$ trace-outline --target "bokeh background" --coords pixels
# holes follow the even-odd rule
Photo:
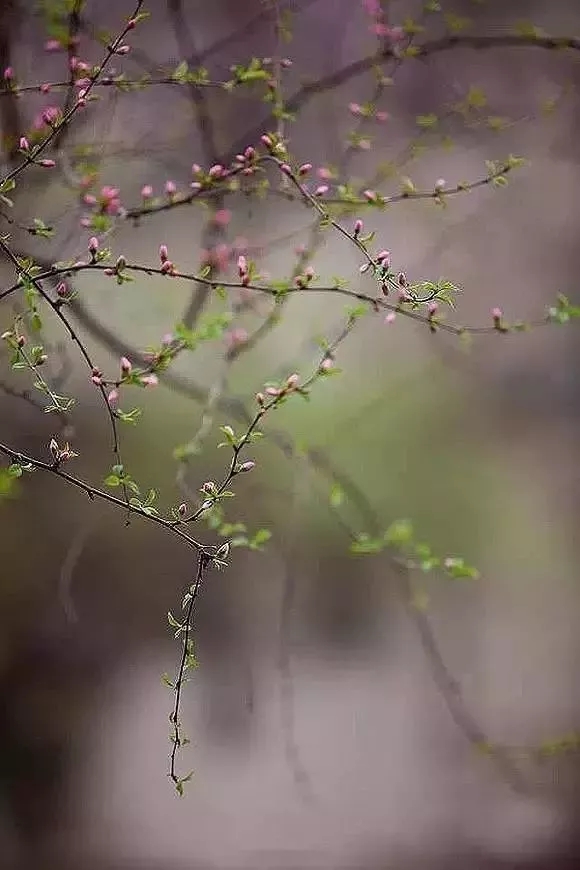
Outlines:
[[[199,668],[186,688],[184,721],[191,740],[180,761],[196,774],[180,800],[166,777],[171,696],[160,675],[174,671],[179,651],[166,624],[192,574],[191,554],[163,531],[89,500],[37,472],[17,486],[0,476],[0,866],[19,868],[358,868],[575,867],[579,858],[577,732],[579,438],[578,337],[575,325],[476,338],[469,346],[408,320],[368,314],[339,350],[340,376],[316,384],[310,403],[289,402],[264,425],[268,436],[251,451],[258,468],[237,481],[227,518],[273,532],[264,553],[234,550],[228,570],[208,576],[195,621]],[[541,319],[560,291],[578,300],[578,53],[529,47],[493,47],[478,51],[459,46],[427,57],[384,60],[384,85],[368,70],[310,98],[284,127],[295,159],[335,169],[357,188],[397,194],[406,175],[421,189],[486,177],[486,161],[522,154],[528,161],[501,190],[485,186],[445,202],[409,201],[360,215],[410,280],[449,278],[464,289],[449,317],[459,324],[490,325],[492,307],[501,306],[508,321]],[[262,87],[235,92],[158,85],[127,93],[103,89],[61,143],[55,171],[24,175],[10,216],[25,224],[37,216],[58,230],[51,240],[36,239],[2,219],[15,250],[47,261],[84,255],[90,230],[80,224],[87,212],[77,183],[83,160],[92,162],[100,185],[118,185],[124,207],[137,206],[145,183],[160,196],[168,179],[187,191],[193,161],[208,167],[276,128]],[[184,57],[220,82],[253,57],[292,58],[281,77],[286,98],[385,46],[388,36],[374,31],[373,4],[347,0],[151,1],[151,17],[130,35],[132,53],[117,64],[132,77],[174,69]],[[155,487],[166,509],[224,470],[218,426],[235,422],[229,399],[251,409],[254,394],[266,381],[296,371],[305,377],[318,364],[320,336],[334,337],[345,320],[344,298],[293,295],[276,326],[230,367],[200,453],[180,467],[173,450],[196,436],[205,411],[198,395],[222,382],[230,333],[176,360],[172,379],[138,395],[144,414],[137,428],[122,428],[124,461],[144,488]],[[339,274],[365,293],[373,290],[354,250],[330,232],[316,233],[311,211],[273,192],[261,198],[230,195],[220,205],[232,213],[226,228],[214,228],[209,207],[187,206],[132,223],[118,217],[105,243],[131,261],[156,265],[161,242],[179,267],[194,272],[210,249],[222,244],[224,275],[235,275],[236,251],[246,251],[274,281],[291,276],[302,245],[313,247],[312,265],[323,284]],[[54,349],[49,372],[78,402],[69,420],[54,419],[15,393],[31,387],[24,372],[11,373],[2,350],[1,441],[44,459],[53,434],[80,451],[74,470],[99,486],[112,463],[106,417],[76,351],[47,316],[44,337]],[[122,286],[87,272],[74,281],[79,294],[71,319],[105,372],[173,331],[191,300],[192,286],[148,276]],[[387,26],[421,24],[416,43],[442,38],[450,29],[499,37],[531,27],[562,37],[579,32],[580,8],[571,0],[548,3],[453,0],[431,14],[411,0],[380,3]],[[67,53],[45,51],[47,16],[54,27],[60,4],[9,0],[0,10],[0,60],[24,83],[66,80]],[[432,574],[404,579],[390,554],[351,556],[349,532],[380,530],[407,516],[436,552],[462,555],[482,571],[478,581],[453,581]],[[130,3],[86,0],[77,19],[78,57],[95,63],[101,56],[100,33],[115,33],[132,10]],[[42,107],[63,99],[57,92],[1,101],[6,168],[14,123],[27,130]],[[272,312],[265,297],[231,323],[252,333]],[[387,120],[361,122],[348,105],[374,101]],[[347,480],[345,503],[334,506],[328,462]],[[486,758],[469,742],[475,730],[506,751]],[[1,329],[10,326],[15,299],[0,310]],[[226,310],[229,302],[208,298],[204,314]],[[536,749],[564,738],[568,742],[551,756]],[[2,287],[14,280],[9,263],[0,262]],[[409,584],[427,611],[409,608]],[[371,145],[352,148],[352,130]],[[433,113],[438,123],[426,127],[417,119]]]

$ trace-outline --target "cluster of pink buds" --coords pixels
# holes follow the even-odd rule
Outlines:
[[[376,257],[376,261],[378,265],[383,267],[389,271],[391,264],[391,257],[390,252],[386,250],[382,250],[382,251],[378,253]]]
[[[75,56],[70,57],[69,65],[70,71],[73,73],[78,85],[78,78],[84,78],[90,75],[91,69],[91,65],[81,60]]]
[[[405,38],[405,33],[402,27],[392,27],[387,24],[385,13],[380,0],[362,0],[363,7],[372,21],[370,28],[371,32],[380,38],[384,38],[393,44],[401,41]]]
[[[241,254],[238,258],[237,264],[238,274],[240,278],[241,282],[244,287],[248,286],[250,282],[250,275],[247,260],[245,256]]]
[[[262,414],[265,412],[267,399],[269,397],[275,400],[283,397],[296,390],[299,385],[299,375],[293,372],[286,380],[284,386],[280,387],[269,386],[265,388],[264,392],[258,392],[255,398]]]
[[[358,103],[354,102],[350,102],[348,107],[351,114],[357,117],[372,118],[376,121],[382,123],[388,120],[389,116],[387,112],[378,110],[368,107],[364,107]]]
[[[173,262],[169,260],[167,247],[165,244],[161,244],[159,248],[159,257],[161,265],[161,270],[162,274],[171,275],[175,275],[175,267]]]
[[[99,248],[99,243],[98,238],[94,236],[89,239],[88,243],[88,247],[89,253],[91,257],[92,262],[95,262],[97,253]]]
[[[108,185],[104,185],[98,195],[88,192],[83,193],[82,202],[91,209],[94,214],[101,215],[105,215],[113,217],[122,213],[123,209],[120,197],[120,192],[119,188]],[[90,176],[86,176],[81,181],[81,188],[85,190],[91,187],[94,182]],[[92,218],[86,215],[79,221],[83,227],[90,227],[92,224]]]
[[[427,311],[427,321],[429,325],[431,332],[437,332],[437,323],[436,314],[438,310],[438,304],[436,301],[432,301],[428,304]]]
[[[300,289],[304,288],[311,282],[315,275],[314,269],[310,266],[305,269],[303,274],[298,275],[294,280],[295,286]]]
[[[225,335],[225,339],[228,350],[233,350],[247,343],[249,336],[246,329],[238,327],[228,331]]]
[[[144,375],[140,379],[140,383],[145,387],[154,387],[158,385],[159,381],[157,375],[154,373],[149,373]]]
[[[103,374],[101,370],[97,367],[93,367],[91,376],[91,380],[94,385],[99,387],[103,386]]]
[[[32,125],[32,130],[37,133],[39,133],[43,131],[46,125],[54,127],[59,117],[60,112],[57,106],[48,106],[39,112],[34,118]]]
[[[497,331],[502,332],[507,332],[508,328],[505,324],[502,310],[498,307],[492,308],[492,316],[494,327]]]
[[[245,152],[236,155],[232,168],[235,170],[241,170],[243,175],[253,175],[255,171],[255,163],[257,155],[255,148],[253,146],[249,146],[243,151]]]

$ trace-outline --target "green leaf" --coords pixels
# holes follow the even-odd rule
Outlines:
[[[376,554],[380,552],[384,549],[384,541],[380,539],[376,539],[365,533],[361,533],[351,545],[350,550],[351,553],[359,555]]]
[[[413,538],[413,527],[411,521],[407,519],[402,519],[392,523],[386,531],[384,535],[384,540],[386,544],[399,548],[403,548],[412,542]]]
[[[331,488],[329,500],[330,504],[333,508],[338,508],[343,504],[344,500],[344,491],[341,486],[337,482]]]

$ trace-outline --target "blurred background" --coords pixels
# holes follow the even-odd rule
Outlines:
[[[208,575],[194,625],[199,666],[185,690],[183,721],[190,740],[179,762],[196,773],[180,800],[166,776],[172,697],[160,675],[174,672],[180,651],[165,620],[192,579],[192,554],[162,530],[87,499],[57,479],[36,474],[16,482],[0,469],[0,866],[12,868],[241,868],[539,868],[577,866],[580,859],[577,756],[578,696],[579,345],[575,325],[476,337],[468,344],[404,318],[367,313],[336,354],[341,375],[315,384],[310,402],[290,402],[265,421],[266,437],[248,452],[258,467],[238,480],[225,519],[273,533],[263,552],[234,548],[228,569]],[[449,278],[463,288],[450,322],[488,327],[496,305],[509,321],[541,319],[559,292],[578,300],[578,52],[527,46],[452,47],[420,58],[402,55],[402,48],[465,34],[545,33],[565,37],[579,33],[580,9],[572,0],[417,3],[407,0],[271,0],[150,0],[150,18],[129,34],[131,53],[114,62],[130,79],[169,76],[183,58],[218,82],[231,78],[231,66],[269,57],[296,118],[273,121],[264,83],[237,89],[159,85],[130,90],[104,87],[54,148],[55,170],[25,173],[1,225],[15,251],[48,262],[86,256],[91,210],[83,195],[116,186],[121,206],[102,242],[129,261],[158,266],[160,243],[183,272],[210,262],[216,274],[236,281],[236,258],[242,252],[272,281],[290,280],[306,249],[320,285],[342,276],[355,291],[374,292],[355,250],[333,232],[317,230],[312,211],[286,197],[276,178],[265,195],[234,194],[128,221],[122,212],[140,206],[145,185],[162,199],[167,181],[188,193],[192,164],[227,163],[268,130],[282,131],[297,162],[312,162],[317,183],[396,195],[409,177],[420,191],[487,177],[486,159],[527,158],[502,189],[487,185],[445,200],[405,201],[359,214],[410,281]],[[263,383],[296,372],[305,379],[320,361],[319,340],[341,332],[348,299],[326,294],[293,295],[280,311],[268,297],[205,297],[189,284],[145,275],[123,286],[88,271],[75,279],[71,318],[98,365],[114,377],[122,354],[134,360],[184,320],[229,314],[226,333],[178,357],[157,389],[135,393],[144,413],[137,427],[121,427],[124,463],[144,489],[155,487],[164,511],[222,474],[228,457],[217,448],[220,424],[241,428]],[[71,471],[99,486],[113,463],[107,419],[79,355],[55,319],[46,314],[42,338],[51,349],[49,376],[78,403],[65,419],[41,413],[27,372],[12,372],[1,350],[0,441],[45,460],[53,435],[81,453]],[[0,5],[0,65],[13,68],[19,86],[68,80],[68,51],[46,41],[75,39],[70,53],[91,64],[101,60],[103,32],[115,35],[134,8],[129,2],[5,2]],[[476,582],[402,572],[390,554],[351,556],[351,534],[380,532],[406,516],[436,553],[462,555],[481,570]],[[32,130],[43,108],[63,105],[67,89],[0,97],[5,171],[15,160],[15,135]],[[17,228],[37,217],[56,229],[49,240]],[[0,309],[0,329],[8,329],[21,302],[13,296]],[[382,51],[381,62],[352,75],[339,72]],[[15,279],[7,259],[0,261],[2,288]],[[199,450],[180,462],[174,451],[193,442]],[[482,739],[503,749],[485,755],[473,746]],[[216,531],[200,526],[197,536],[215,543]],[[348,228],[358,214],[339,217]]]

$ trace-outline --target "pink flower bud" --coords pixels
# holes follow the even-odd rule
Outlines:
[[[496,307],[492,309],[492,317],[494,321],[499,321],[501,320],[503,316],[503,312],[502,311],[499,307]]]
[[[377,121],[381,123],[387,121],[389,117],[388,113],[384,111],[377,111],[375,115],[376,122]]]
[[[210,178],[217,179],[222,177],[225,171],[223,166],[220,164],[214,164],[209,170],[208,174]]]
[[[260,138],[261,143],[267,148],[270,150],[272,148],[273,144],[271,137],[266,134],[263,134]]]
[[[298,385],[299,381],[299,375],[296,373],[294,373],[287,378],[286,385],[288,389],[294,389]]]
[[[19,145],[20,149],[24,151],[28,151],[29,149],[29,143],[26,137],[22,136],[23,137],[20,137]]]
[[[122,376],[126,376],[130,374],[132,370],[132,365],[128,358],[123,356],[120,361],[120,365]]]
[[[92,383],[96,386],[102,386],[102,379],[101,377],[97,375],[93,375],[91,378]]]
[[[359,104],[355,102],[351,102],[348,107],[350,112],[354,115],[358,116],[362,114],[362,108]]]
[[[175,184],[172,180],[165,181],[164,189],[167,196],[171,196],[175,195],[177,189]]]
[[[153,373],[149,373],[151,374],[146,375],[141,378],[141,382],[144,386],[149,387],[153,387],[157,386],[159,382],[157,376]]]
[[[99,243],[97,238],[93,236],[89,240],[88,245],[88,249],[92,256],[93,255],[97,252],[99,247]]]
[[[388,269],[391,261],[390,252],[386,250],[382,250],[377,256],[376,259],[378,263]]]
[[[110,407],[113,408],[117,406],[119,398],[119,394],[117,389],[112,389],[109,393],[107,397],[107,401]]]
[[[166,245],[165,244],[161,244],[159,250],[159,257],[161,262],[163,263],[167,261],[168,259],[168,250]]]
[[[312,164],[310,163],[305,163],[300,166],[298,171],[299,175],[305,175],[312,170]]]
[[[178,508],[178,512],[181,517],[185,516],[187,512],[187,506],[185,503],[181,503]]]
[[[394,322],[396,318],[396,316],[395,312],[390,311],[386,316],[384,320],[385,324],[390,324]]]
[[[251,161],[255,159],[256,153],[255,149],[251,146],[249,146],[245,149],[244,154],[244,156],[247,161]]]
[[[14,72],[12,67],[10,66],[9,66],[5,68],[3,75],[4,79],[8,81],[12,80],[14,76]]]
[[[429,303],[428,308],[428,317],[431,318],[434,316],[438,309],[438,305],[437,302],[433,301]]]
[[[321,196],[325,195],[328,191],[329,189],[328,185],[320,185],[316,188],[315,192],[315,196]]]
[[[359,219],[358,218],[355,222],[354,227],[354,235],[355,239],[359,236],[362,231],[363,227],[363,221]]]
[[[238,273],[241,278],[247,273],[247,261],[245,256],[241,255],[238,258],[237,267],[238,265]]]
[[[46,158],[39,161],[39,165],[44,168],[54,168],[56,165],[55,161],[51,159]]]
[[[212,218],[216,226],[222,227],[226,227],[230,223],[231,219],[231,212],[227,209],[219,209]]]
[[[201,173],[201,167],[198,163],[193,163],[191,169],[192,174],[195,175]]]
[[[255,461],[248,460],[240,465],[237,470],[237,471],[241,473],[248,472],[255,468]]]
[[[377,198],[377,195],[375,191],[367,189],[363,193],[363,195],[367,201],[372,202],[376,202]]]
[[[143,199],[148,199],[152,197],[153,193],[153,189],[151,185],[144,185],[141,190],[141,195]]]
[[[282,163],[281,165],[280,163],[280,171],[287,175],[292,175],[292,170],[290,166],[286,163]]]

